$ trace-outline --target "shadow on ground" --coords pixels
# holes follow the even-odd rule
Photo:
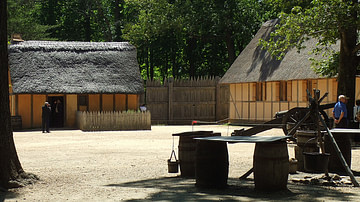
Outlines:
[[[238,200],[255,201],[280,200],[287,201],[291,200],[298,201],[324,201],[325,198],[337,201],[349,201],[354,194],[350,193],[344,193],[340,190],[332,189],[328,187],[297,184],[291,183],[288,184],[288,190],[286,190],[275,192],[262,192],[254,190],[254,180],[241,180],[233,178],[228,179],[228,187],[224,189],[207,189],[195,187],[195,179],[187,179],[179,177],[166,177],[162,178],[143,180],[118,184],[110,184],[105,186],[116,187],[139,188],[156,188],[161,190],[146,197],[146,200],[155,201],[169,200],[174,201],[217,201],[221,200],[230,201],[240,201]],[[133,199],[127,201],[140,201],[140,199]]]
[[[14,199],[18,197],[19,196],[18,194],[11,191],[0,191],[0,202],[2,202],[8,199]]]

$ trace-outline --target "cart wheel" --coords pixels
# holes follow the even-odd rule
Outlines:
[[[285,135],[288,135],[289,133],[297,123],[301,121],[310,110],[309,108],[301,107],[297,107],[290,110],[283,116],[282,123],[283,124],[282,128],[284,132]],[[317,119],[316,119],[314,115],[310,115],[303,123],[304,124],[300,125],[298,129],[307,130],[317,130],[317,124],[323,125],[319,122],[320,123],[315,123]],[[320,114],[327,124],[329,127],[329,118],[325,111],[321,110],[319,112]]]

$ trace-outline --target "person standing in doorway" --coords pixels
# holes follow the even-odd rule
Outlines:
[[[334,117],[335,128],[347,128],[348,126],[348,122],[347,118],[348,116],[346,104],[346,97],[345,95],[341,95],[338,97],[338,101],[335,105],[333,111],[333,119]]]
[[[47,133],[50,133],[49,127],[50,122],[51,110],[50,104],[47,102],[46,101],[43,107],[42,105],[42,132],[45,133],[45,129]]]

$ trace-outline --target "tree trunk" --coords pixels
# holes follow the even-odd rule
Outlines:
[[[194,56],[196,45],[196,39],[192,37],[189,37],[187,40],[187,57],[189,64],[189,76],[190,78],[195,77],[196,68],[195,65],[195,54]]]
[[[115,0],[114,3],[114,12],[115,30],[115,36],[114,41],[122,41],[122,16],[123,18],[122,12],[124,5],[124,0]]]
[[[85,21],[83,27],[84,25],[85,37],[85,41],[91,41],[91,26],[90,15],[90,11],[87,10],[85,16]]]
[[[231,66],[233,62],[234,62],[236,58],[235,51],[235,47],[234,40],[232,36],[232,31],[227,29],[225,34],[226,40],[226,44],[227,48],[228,56],[229,65]]]
[[[13,135],[11,127],[10,110],[9,101],[9,91],[8,68],[8,61],[7,38],[7,1],[0,1],[0,62],[0,117],[0,181],[0,187],[6,189],[12,187],[9,181],[19,178],[19,176],[23,171],[17,155],[17,154],[13,138]]]
[[[343,94],[350,98],[347,103],[348,115],[348,119],[352,117],[355,100],[356,74],[359,63],[358,57],[354,51],[357,43],[357,28],[355,24],[351,27],[347,26],[346,28],[340,28],[340,53],[338,75],[338,95]],[[357,14],[352,12],[353,19],[356,20],[352,22],[356,22]]]
[[[149,55],[149,61],[150,79],[153,80],[154,78],[154,53],[152,44],[150,42]]]

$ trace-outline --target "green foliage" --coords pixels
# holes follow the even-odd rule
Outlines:
[[[146,72],[147,78],[154,78],[156,69],[160,69],[160,78],[168,77],[171,73],[173,77],[206,76],[222,76],[235,58],[243,49],[251,39],[267,16],[268,12],[264,10],[265,5],[256,0],[238,0],[218,1],[214,0],[208,1],[195,0],[191,1],[171,1],[161,0],[133,1],[127,0],[125,12],[130,13],[138,13],[136,20],[126,26],[124,32],[124,38],[130,41],[137,46],[139,59],[141,66]]]
[[[328,0],[313,0],[310,5],[305,7],[297,6],[293,7],[290,13],[281,12],[280,17],[280,24],[276,25],[276,30],[268,41],[262,40],[259,43],[264,47],[275,57],[282,58],[287,50],[294,47],[300,50],[304,48],[303,43],[311,37],[317,40],[316,48],[314,48],[313,53],[318,54],[322,53],[329,58],[326,60],[316,61],[312,59],[316,72],[328,76],[333,76],[337,70],[336,65],[339,60],[339,54],[334,54],[334,50],[330,47],[334,46],[341,36],[341,31],[354,27],[359,28],[360,22],[358,17],[354,18],[352,17],[352,13],[359,11],[359,7],[358,3],[352,3],[352,1]]]
[[[323,60],[317,59],[317,60],[313,58],[309,58],[310,61],[312,61],[312,67],[315,72],[320,75],[324,76],[333,77],[337,75],[337,73],[339,65],[339,52],[335,52],[337,53],[334,53],[326,59],[321,59]]]
[[[163,79],[170,76],[177,77],[204,76],[222,76],[228,68],[252,38],[262,23],[272,17],[277,13],[272,7],[271,1],[247,0],[228,0],[224,1],[212,0],[207,1],[199,0],[72,0],[63,1],[57,0],[36,1],[32,0],[10,0],[9,4],[11,9],[9,23],[13,25],[12,30],[22,34],[26,40],[52,39],[71,41],[116,41],[127,40],[137,47],[140,69],[144,79]]]
[[[18,1],[12,0],[8,0],[8,38],[10,39],[12,34],[21,34],[23,39],[28,40],[54,40],[49,35],[48,30],[53,26],[47,25],[43,25],[37,20],[36,16],[39,11],[38,3],[35,1],[30,1],[22,0]]]

